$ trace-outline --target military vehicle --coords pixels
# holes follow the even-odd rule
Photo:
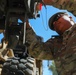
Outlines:
[[[40,1],[42,0],[0,0],[0,33],[3,33],[3,37],[1,41],[0,48],[0,73],[1,71],[0,75],[41,75],[40,70],[41,72],[41,62],[42,62],[41,60],[37,60],[33,58],[33,57],[29,55],[29,53],[27,49],[28,43],[26,39],[26,21],[29,19],[35,19],[40,16],[37,9],[36,8],[37,4],[43,3]]]

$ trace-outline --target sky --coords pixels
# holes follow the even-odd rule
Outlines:
[[[46,6],[46,8],[43,6],[41,11],[39,12],[40,14],[40,18],[32,19],[29,20],[30,23],[37,35],[38,35],[44,38],[44,42],[48,40],[48,39],[52,37],[52,35],[59,35],[54,31],[50,30],[48,26],[48,21],[51,16],[55,13],[62,11],[68,12],[65,10],[60,10],[51,6]],[[43,75],[52,75],[52,72],[48,70],[48,66],[46,65],[48,65],[48,61],[46,60],[44,60],[43,63]],[[69,13],[74,19],[76,21],[75,17],[70,13]],[[1,33],[0,36],[0,41],[2,37],[3,37]],[[51,62],[50,61],[50,63],[51,63]]]

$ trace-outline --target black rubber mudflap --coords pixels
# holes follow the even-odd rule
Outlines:
[[[36,71],[37,72],[36,64],[35,63],[35,59],[30,57],[27,57],[27,59],[21,59],[14,57],[16,58],[9,58],[4,64],[2,70],[1,75],[37,75]]]

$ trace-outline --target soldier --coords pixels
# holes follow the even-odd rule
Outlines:
[[[42,0],[42,2],[46,5],[50,5],[55,7],[61,9],[67,10],[76,16],[76,7],[75,9],[76,4],[76,0]]]
[[[59,36],[51,38],[45,42],[44,43],[40,37],[37,37],[37,36],[27,21],[26,25],[27,27],[26,26],[27,30],[26,35],[26,39],[28,43],[28,47],[29,53],[31,56],[37,59],[43,60],[47,59],[45,60],[54,60],[55,62],[58,74],[59,75],[76,75],[76,27],[75,23],[72,18],[72,17],[67,14],[68,13],[62,12],[61,12],[54,14],[49,20],[49,25],[50,29],[54,30],[55,31],[59,34]]]

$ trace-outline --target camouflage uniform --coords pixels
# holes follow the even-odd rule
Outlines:
[[[56,65],[58,73],[58,75],[76,75],[76,25],[73,26],[67,30],[65,31],[63,35],[58,37],[52,38],[45,42],[42,42],[40,38],[36,36],[35,32],[31,29],[32,28],[27,29],[26,38],[29,45],[28,47],[29,53],[30,55],[38,59],[42,59],[41,60],[45,59],[49,60],[47,59],[51,60],[55,60]]]
[[[76,0],[46,0],[48,1],[44,4],[49,5],[51,5],[57,8],[67,10],[74,14],[76,17]],[[41,0],[43,1],[45,0]],[[54,2],[51,2],[52,1]]]

